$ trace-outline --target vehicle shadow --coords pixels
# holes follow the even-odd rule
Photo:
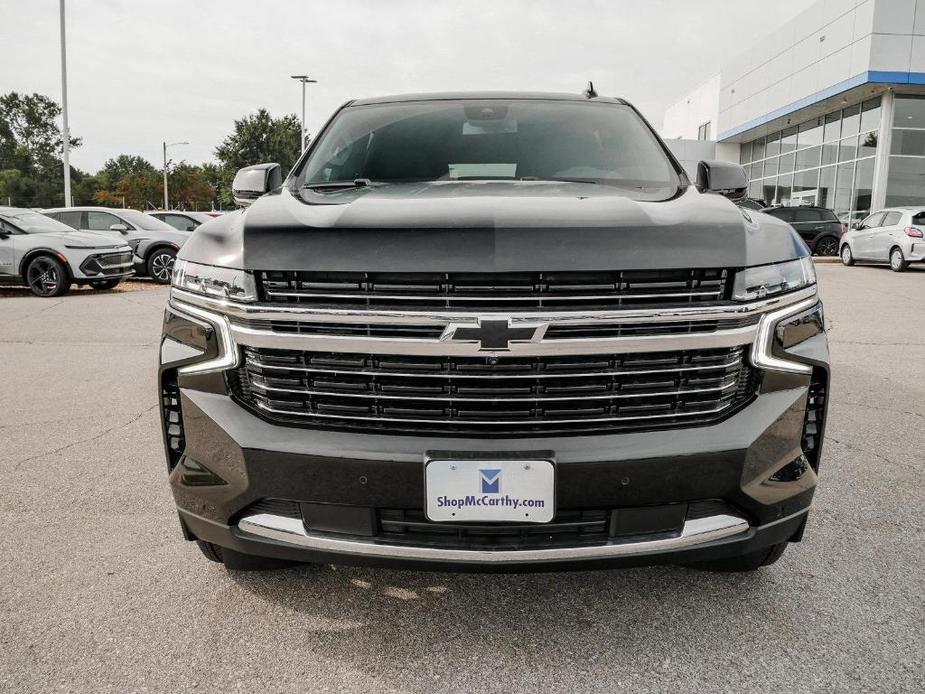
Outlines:
[[[392,683],[403,691],[434,691],[434,682],[441,681],[440,690],[455,682],[464,691],[477,691],[480,676],[491,678],[500,666],[508,676],[549,691],[567,691],[577,683],[575,678],[605,666],[609,674],[654,671],[692,644],[716,643],[716,651],[707,660],[729,658],[722,646],[737,621],[745,625],[790,622],[790,617],[777,614],[778,594],[785,589],[788,572],[771,568],[748,575],[715,573],[675,567],[663,567],[558,573],[508,574],[461,574],[323,566],[264,573],[229,572],[230,580],[244,590],[297,615],[282,628],[293,628],[293,638],[311,639],[314,657],[330,658]],[[602,683],[598,671],[595,688]]]

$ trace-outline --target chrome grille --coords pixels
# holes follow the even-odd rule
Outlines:
[[[257,272],[261,301],[328,307],[417,310],[447,309],[485,311],[499,310],[512,311],[544,308],[557,310],[580,309],[608,309],[637,306],[701,304],[725,299],[728,272],[724,269],[679,269],[644,271],[590,271],[515,273],[399,273],[276,271]]]
[[[419,431],[448,434],[531,435],[565,432],[638,430],[710,423],[727,416],[755,392],[756,376],[746,362],[744,348],[561,357],[441,357],[294,351],[245,347],[241,366],[229,376],[237,400],[272,421],[282,424],[348,428],[397,433]]]

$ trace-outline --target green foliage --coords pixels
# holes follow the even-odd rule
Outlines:
[[[234,130],[215,150],[215,154],[220,163],[215,171],[210,171],[209,176],[214,175],[214,185],[223,206],[233,207],[231,184],[237,169],[254,164],[274,162],[279,163],[285,172],[292,168],[300,153],[300,141],[301,125],[295,114],[288,114],[279,118],[274,118],[264,109],[259,109],[256,113],[235,121]]]
[[[63,204],[62,135],[57,123],[62,109],[51,99],[40,94],[24,95],[11,92],[0,96],[0,203],[28,207],[49,207]],[[241,167],[264,162],[278,162],[286,171],[293,166],[300,152],[300,123],[292,113],[275,119],[263,108],[234,122],[234,129],[214,151],[219,163],[207,163],[197,166],[182,162],[168,168],[168,184],[171,206],[189,209],[232,208],[231,183],[235,172]],[[139,155],[122,154],[107,161],[94,176],[71,167],[72,194],[74,205],[100,205],[148,209],[163,205],[163,171]],[[80,138],[72,138],[71,147],[81,145]]]
[[[28,95],[10,92],[0,96],[0,204],[6,204],[8,200],[18,205],[33,207],[50,206],[63,203],[63,166],[60,156],[63,144],[63,138],[57,120],[62,110],[54,101],[43,95],[37,94]],[[81,143],[80,138],[71,138],[71,147],[78,147]],[[72,167],[72,179],[84,175]]]

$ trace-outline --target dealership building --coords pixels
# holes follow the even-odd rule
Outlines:
[[[821,0],[721,68],[721,72],[698,86],[666,111],[662,134],[676,153],[698,151],[693,141],[712,146],[716,158],[741,162],[750,177],[749,197],[780,205],[817,205],[834,209],[843,220],[857,220],[881,206],[925,205],[925,0]]]

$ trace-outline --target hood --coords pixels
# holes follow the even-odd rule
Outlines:
[[[253,269],[354,271],[467,271],[474,272],[684,268],[689,267],[740,267],[793,259],[809,252],[789,225],[767,215],[742,210],[721,196],[702,194],[689,186],[668,200],[641,200],[639,193],[604,185],[563,183],[494,181],[490,182],[436,182],[375,186],[328,193],[308,191],[297,197],[287,189],[261,198],[245,211],[229,214],[194,232],[180,256],[194,261]]]
[[[114,239],[110,236],[87,231],[74,231],[72,232],[37,232],[29,235],[41,238],[43,242],[75,247],[112,250],[128,247],[128,243]]]

